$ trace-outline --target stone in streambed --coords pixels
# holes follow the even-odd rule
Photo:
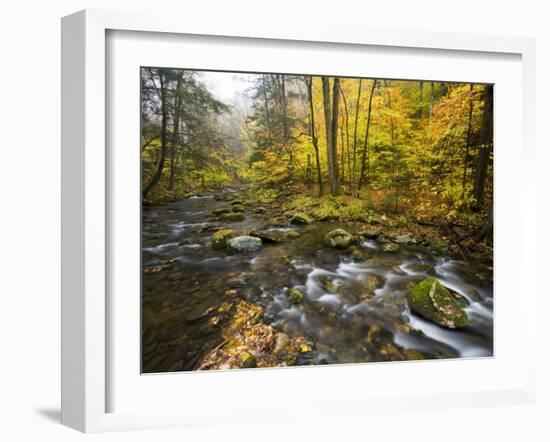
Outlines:
[[[395,243],[391,242],[387,242],[382,245],[382,249],[384,252],[393,253],[399,251],[399,245]]]
[[[447,288],[446,288],[438,281],[434,279],[426,279],[414,287],[407,295],[407,297],[411,310],[424,318],[441,326],[452,329],[457,329],[465,327],[470,323],[467,315],[460,304]]]
[[[296,231],[292,230],[291,231],[287,231],[283,236],[284,239],[295,239],[299,237],[300,237],[300,233]]]
[[[361,294],[361,298],[366,299],[372,296],[377,288],[381,287],[383,282],[379,277],[373,274],[369,274],[366,279],[364,287],[364,289]]]
[[[409,235],[399,235],[394,237],[394,242],[400,244],[415,244],[416,242],[416,240]]]
[[[276,243],[280,242],[280,239],[275,235],[269,232],[263,231],[250,231],[250,236],[256,237],[261,239],[263,243]]]
[[[325,244],[330,247],[340,249],[344,249],[349,247],[353,243],[354,239],[353,235],[346,231],[342,229],[336,229],[326,234],[324,240]]]
[[[237,204],[232,206],[232,211],[236,213],[241,213],[245,211],[245,209],[243,205]]]
[[[212,247],[217,250],[226,248],[228,240],[237,236],[237,234],[235,231],[228,229],[224,229],[218,231],[213,234],[212,239]]]
[[[220,216],[221,220],[227,222],[239,222],[244,220],[246,216],[242,213],[238,212],[239,213],[227,213]]]
[[[366,225],[360,233],[359,231],[359,235],[364,237],[368,239],[375,239],[381,236],[382,234],[382,229],[371,225]]]
[[[290,342],[289,336],[287,334],[283,333],[277,333],[275,336],[275,343],[273,347],[272,353],[274,354],[278,354],[285,350],[288,346]]]
[[[243,252],[248,252],[255,251],[259,250],[262,246],[262,240],[256,237],[243,235],[244,236],[238,236],[233,238],[228,241],[228,247],[234,251]]]
[[[212,211],[213,215],[215,215],[217,216],[225,214],[231,212],[231,208],[227,207],[219,207],[221,208],[217,208]]]
[[[350,250],[351,254],[352,257],[355,262],[358,262],[365,261],[371,258],[370,254],[364,249],[360,247],[354,246],[352,246]]]
[[[294,213],[291,217],[289,223],[295,225],[306,225],[311,223],[312,221],[310,217],[307,214],[303,213]]]

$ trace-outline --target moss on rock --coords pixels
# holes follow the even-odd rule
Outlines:
[[[289,291],[289,295],[292,303],[295,304],[299,304],[303,302],[304,296],[304,294],[299,290],[294,288]]]
[[[292,230],[291,231],[285,232],[285,234],[283,236],[284,239],[295,239],[299,237],[300,235],[300,233],[296,231]]]
[[[445,287],[438,281],[434,279],[426,279],[418,284],[409,292],[407,296],[411,310],[421,316],[441,326],[452,329],[457,329],[465,327],[469,324],[468,316],[459,303]]]
[[[228,229],[223,229],[214,233],[212,237],[212,247],[215,249],[223,249],[227,247],[227,242],[228,240],[237,236],[237,234],[235,231]]]
[[[331,231],[325,236],[324,241],[327,246],[340,249],[344,249],[349,247],[353,243],[354,239],[353,235],[346,231],[342,229],[336,229]]]
[[[291,216],[290,220],[290,224],[299,225],[306,225],[311,223],[312,219],[307,214],[303,213],[295,213]]]
[[[244,220],[246,216],[242,213],[238,212],[235,213],[231,212],[233,213],[228,213],[221,215],[221,220],[227,222],[239,222]]]

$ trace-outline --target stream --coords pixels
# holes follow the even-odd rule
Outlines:
[[[261,305],[265,309],[264,320],[278,330],[293,336],[306,336],[314,346],[296,364],[325,364],[362,362],[366,360],[365,342],[371,325],[377,324],[384,333],[384,339],[401,348],[416,350],[425,358],[487,357],[493,355],[493,294],[491,269],[471,264],[418,245],[401,245],[398,252],[384,252],[377,240],[367,240],[359,244],[372,258],[356,263],[348,253],[323,247],[323,237],[331,230],[341,227],[354,235],[359,229],[359,224],[316,222],[303,226],[266,226],[267,214],[247,214],[243,221],[222,224],[228,228],[247,231],[259,229],[278,235],[293,229],[302,235],[296,239],[264,245],[259,251],[235,254],[213,249],[209,242],[219,222],[209,220],[212,210],[229,204],[207,194],[163,205],[143,207],[142,216],[142,371],[148,373],[197,369],[203,357],[222,342],[221,331],[223,324],[214,328],[210,320],[218,307],[226,300],[226,290],[235,289],[248,302]],[[460,330],[445,329],[410,312],[405,296],[411,285],[426,278],[435,278],[460,297],[470,321],[468,326]],[[291,287],[304,292],[305,298],[301,304],[290,304],[288,292]],[[362,296],[369,275],[375,275],[376,287],[369,297]],[[370,361],[382,360],[371,355]]]

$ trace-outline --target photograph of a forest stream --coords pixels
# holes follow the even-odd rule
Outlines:
[[[142,255],[141,330],[142,373],[256,368],[437,359],[489,357],[493,355],[493,85],[409,80],[223,72],[143,67],[141,73]]]

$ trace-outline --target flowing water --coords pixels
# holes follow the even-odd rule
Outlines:
[[[361,227],[357,224],[333,223],[313,223],[304,227],[290,226],[266,227],[266,216],[247,214],[244,221],[224,225],[235,230],[262,229],[277,234],[296,229],[302,234],[299,238],[275,244],[266,244],[257,252],[230,254],[223,250],[214,250],[209,244],[213,231],[219,223],[209,220],[212,209],[228,205],[209,194],[161,206],[144,207],[142,219],[143,238],[142,251],[143,278],[142,283],[142,365],[144,373],[196,369],[202,357],[222,342],[220,327],[213,327],[209,321],[218,306],[227,300],[224,292],[234,288],[249,302],[262,305],[265,309],[264,319],[275,328],[292,336],[306,336],[314,343],[313,350],[304,355],[299,364],[345,363],[379,359],[368,354],[365,344],[370,327],[378,325],[385,339],[398,347],[417,350],[426,358],[478,357],[491,356],[493,352],[493,308],[492,273],[489,268],[469,264],[415,245],[402,245],[397,253],[384,252],[377,241],[370,240],[360,244],[372,258],[362,262],[354,262],[349,253],[328,249],[323,246],[323,238],[328,231],[340,227],[354,234]],[[410,312],[406,299],[407,290],[415,283],[433,276],[458,295],[471,322],[464,330],[451,330],[440,327]],[[298,305],[289,303],[288,289],[295,287],[305,294],[304,302]],[[375,275],[376,287],[368,297],[363,296],[370,275]]]

